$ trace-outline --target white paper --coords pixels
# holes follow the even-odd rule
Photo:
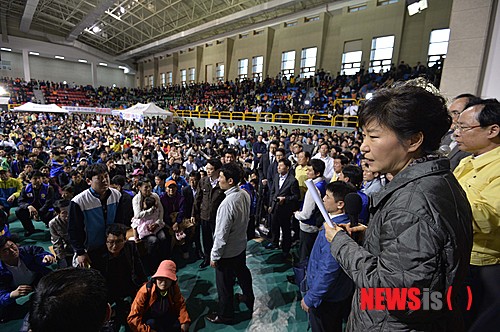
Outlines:
[[[318,192],[315,185],[311,179],[309,179],[305,181],[306,185],[313,198],[323,217],[330,227],[334,227],[328,214],[328,213]]]

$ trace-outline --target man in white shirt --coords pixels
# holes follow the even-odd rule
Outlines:
[[[329,151],[330,151],[328,143],[324,142],[320,145],[319,152],[311,159],[318,159],[322,160],[325,164],[324,179],[325,177],[326,182],[330,182],[332,178],[334,175],[334,162],[333,158],[329,156]]]
[[[216,269],[216,283],[219,301],[219,312],[207,315],[205,319],[216,324],[227,324],[232,322],[234,316],[233,291],[236,277],[244,294],[237,294],[238,300],[244,302],[251,311],[253,311],[254,299],[251,274],[246,264],[246,247],[247,243],[246,232],[250,215],[250,197],[247,192],[238,187],[243,173],[241,167],[235,163],[223,164],[219,174],[219,186],[224,191],[226,197],[220,205],[217,211],[214,242],[210,256],[210,266]]]

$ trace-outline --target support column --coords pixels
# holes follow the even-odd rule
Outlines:
[[[450,21],[450,38],[447,57],[445,61],[443,71],[440,88],[441,92],[446,96],[451,98],[460,94],[465,93],[480,94],[480,89],[486,64],[486,59],[489,43],[490,26],[495,13],[494,9],[496,0],[454,0],[453,3]]]
[[[24,80],[27,82],[29,82],[31,78],[30,71],[29,55],[29,51],[25,49],[23,49],[22,52],[23,62],[24,76]]]
[[[92,81],[92,85],[95,87],[100,86],[98,85],[97,70],[97,64],[95,62],[91,62],[91,67]]]

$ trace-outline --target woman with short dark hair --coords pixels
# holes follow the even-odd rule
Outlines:
[[[434,154],[439,146],[441,138],[447,131],[451,124],[444,99],[424,87],[408,84],[396,88],[380,90],[364,106],[360,113],[360,124],[364,132],[364,140],[361,149],[371,172],[390,173],[395,177],[385,188],[372,196],[370,226],[346,227],[349,232],[366,230],[364,243],[362,247],[355,242],[338,225],[331,229],[327,224],[327,238],[331,243],[331,253],[357,286],[347,327],[348,331],[401,331],[406,330],[433,331],[464,331],[457,297],[466,275],[472,244],[471,209],[463,191],[450,170],[449,161]],[[361,308],[360,298],[367,295],[366,288],[384,288],[386,297],[390,290],[416,287],[420,300],[425,292],[439,294],[442,306],[439,310],[425,310],[421,307],[413,307],[411,298],[404,298],[404,308],[392,308],[389,302],[384,300],[382,308]],[[445,304],[447,292],[453,288],[449,301],[453,312]]]

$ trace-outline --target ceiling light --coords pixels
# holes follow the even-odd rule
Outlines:
[[[117,67],[124,70],[127,68],[124,66],[119,66]]]
[[[125,12],[125,8],[120,6],[120,8],[119,9],[121,14],[124,14]]]
[[[34,52],[30,51],[29,54],[32,55],[38,56],[40,54],[38,52]]]
[[[87,63],[87,60],[83,59],[78,59],[78,62],[85,63]]]
[[[96,33],[100,32],[102,30],[98,27],[100,26],[94,26],[92,29],[93,32]]]
[[[102,66],[106,66],[107,68],[108,64],[106,63],[100,62],[99,65]]]
[[[12,51],[11,48],[9,48],[1,47],[0,50],[2,51],[6,51],[11,52]]]
[[[66,58],[64,56],[56,55],[55,54],[55,58],[58,59],[64,60]]]

